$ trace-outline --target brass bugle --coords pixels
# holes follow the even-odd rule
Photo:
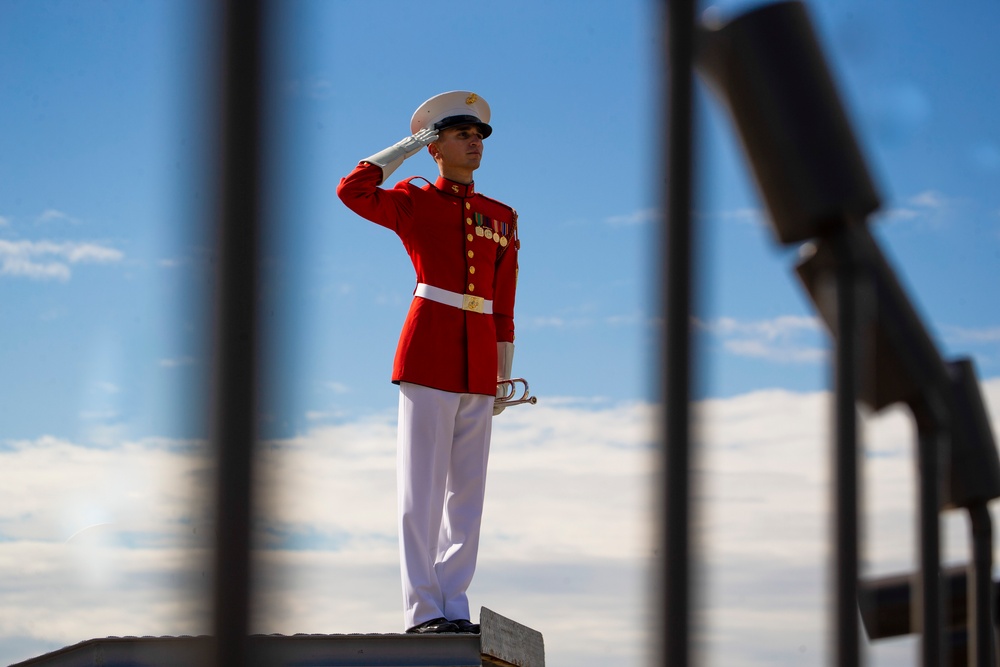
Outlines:
[[[533,404],[537,404],[537,398],[528,394],[530,393],[528,382],[523,378],[513,378],[506,380],[501,380],[497,382],[498,391],[495,401],[495,405],[504,407],[528,403]],[[520,388],[520,396],[515,398]]]

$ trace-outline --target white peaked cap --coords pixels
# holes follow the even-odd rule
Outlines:
[[[490,108],[486,101],[471,91],[451,91],[434,96],[420,105],[411,118],[410,130],[414,134],[427,126],[439,129],[465,124],[475,124],[479,126],[484,138],[492,134],[492,129],[488,123],[490,119]]]

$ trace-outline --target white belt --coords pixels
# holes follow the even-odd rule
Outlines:
[[[422,283],[418,283],[414,295],[419,297],[464,310],[485,314],[493,314],[493,302],[480,297],[467,294],[461,294],[442,289]]]

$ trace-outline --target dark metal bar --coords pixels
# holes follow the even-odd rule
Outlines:
[[[988,507],[984,502],[968,507],[971,526],[971,542],[973,562],[969,572],[967,593],[969,638],[968,645],[970,653],[968,663],[969,667],[996,667],[993,599],[994,601],[994,584],[992,578],[993,557],[992,552],[993,537],[992,522]]]
[[[913,606],[915,590],[914,582],[920,573],[906,573],[881,577],[861,582],[859,602],[863,622],[871,641],[908,635],[916,631]],[[963,565],[944,569],[942,576],[947,602],[943,607],[945,627],[953,636],[946,643],[951,656],[945,664],[956,665],[955,656],[960,650],[963,657],[966,653],[964,644],[957,640],[956,635],[964,638],[968,617],[967,593],[969,589],[969,568]]]
[[[836,317],[834,377],[835,384],[833,474],[834,537],[835,551],[833,579],[834,615],[832,633],[833,664],[843,667],[855,667],[860,664],[860,647],[857,617],[857,592],[859,573],[859,552],[858,525],[859,499],[857,407],[860,357],[859,297],[859,277],[855,253],[850,242],[851,228],[845,227],[838,231],[835,242],[841,260],[836,269]]]
[[[251,541],[253,461],[256,436],[257,362],[258,239],[260,234],[262,29],[262,0],[226,0],[222,3],[223,55],[221,114],[221,195],[218,229],[218,259],[216,305],[214,409],[213,435],[216,457],[216,521],[217,535],[214,566],[214,604],[215,666],[247,665],[247,640],[251,594]]]
[[[664,437],[664,471],[663,486],[664,518],[662,552],[664,559],[662,634],[662,650],[654,653],[662,663],[674,667],[687,667],[690,663],[690,583],[691,577],[690,506],[690,438],[689,427],[692,371],[691,366],[692,263],[693,233],[691,222],[692,189],[693,101],[692,85],[694,14],[693,0],[666,0],[661,4],[665,21],[665,58],[667,78],[665,107],[668,111],[667,140],[666,227],[664,236],[663,267],[665,327],[663,345]]]
[[[944,664],[942,587],[940,545],[940,522],[939,515],[941,503],[940,480],[940,460],[947,436],[940,428],[939,423],[926,423],[924,410],[914,409],[917,424],[919,469],[918,484],[919,543],[918,547],[920,570],[919,576],[915,582],[915,614],[914,625],[921,629],[921,667],[938,667]]]

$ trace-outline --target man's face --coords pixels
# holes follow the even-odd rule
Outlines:
[[[483,153],[483,138],[478,126],[469,124],[446,128],[440,132],[438,140],[431,144],[431,153],[435,160],[444,168],[450,167],[473,170],[479,167]]]

